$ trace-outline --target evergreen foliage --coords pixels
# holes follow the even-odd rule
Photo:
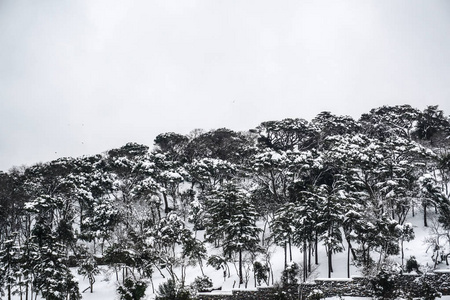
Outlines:
[[[413,271],[420,272],[419,269],[419,264],[414,256],[411,256],[407,261],[405,266],[406,272],[411,272]]]
[[[276,245],[285,249],[285,268],[283,279],[287,284],[297,282],[302,271],[303,281],[311,274],[312,264],[319,264],[317,253],[320,244],[326,247],[329,278],[333,271],[333,254],[348,249],[348,271],[351,262],[366,269],[374,268],[380,272],[373,279],[376,293],[382,296],[396,289],[389,284],[396,274],[382,265],[392,255],[403,254],[403,243],[414,238],[413,227],[404,220],[420,206],[424,213],[424,225],[429,226],[429,211],[436,211],[444,236],[450,236],[450,158],[449,151],[450,121],[436,105],[421,111],[408,105],[375,107],[359,119],[322,112],[309,122],[299,118],[263,122],[254,129],[247,132],[237,132],[224,128],[207,131],[197,130],[188,135],[165,133],[156,136],[154,149],[133,142],[91,157],[64,158],[0,173],[0,293],[9,299],[14,292],[30,298],[38,294],[49,299],[80,299],[80,293],[69,267],[77,266],[80,274],[89,279],[91,292],[99,270],[97,263],[105,263],[114,269],[117,281],[121,272],[123,283],[117,292],[125,299],[139,299],[145,290],[143,282],[150,280],[155,272],[168,273],[171,279],[160,287],[160,299],[186,299],[190,297],[185,287],[187,266],[199,265],[202,270],[205,261],[227,277],[230,273],[230,265],[237,264],[240,284],[253,273],[258,283],[267,282],[271,270],[269,245]],[[292,263],[291,246],[297,246],[305,254],[302,265]],[[198,290],[208,287],[209,281],[204,277],[194,284]],[[207,256],[207,246],[215,246],[214,255]],[[205,241],[196,237],[199,230],[205,230]],[[411,259],[406,262],[406,270],[415,268]],[[68,259],[74,257],[78,257],[73,266]],[[264,231],[259,223],[264,220]]]
[[[174,281],[170,279],[168,281],[162,284],[158,287],[158,290],[156,299],[159,300],[190,300],[191,296],[189,291],[183,288],[178,287]]]
[[[144,298],[147,285],[145,282],[132,279],[132,278],[129,277],[124,280],[124,283],[117,288],[117,291],[119,295],[121,300],[139,300]]]

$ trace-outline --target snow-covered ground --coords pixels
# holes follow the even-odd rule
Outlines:
[[[432,249],[428,249],[429,245],[424,241],[429,235],[430,228],[423,227],[423,214],[419,213],[414,217],[410,217],[407,221],[413,225],[415,233],[415,239],[409,242],[404,242],[405,260],[411,256],[415,256],[421,266],[433,266],[432,255]],[[102,273],[96,277],[96,281],[93,294],[88,290],[82,294],[84,300],[107,300],[118,299],[116,292],[117,284],[114,272],[106,267],[102,267]],[[204,265],[203,269],[206,275],[210,277],[213,281],[215,288],[222,288],[214,293],[230,293],[234,289],[246,287],[238,285],[238,279],[236,267],[230,264],[231,276],[224,279],[222,270],[217,271],[211,267]],[[335,255],[333,259],[334,271],[331,278],[346,278],[347,274],[347,269],[346,265],[347,254],[345,251]],[[278,247],[274,247],[274,252],[271,258],[274,273],[275,281],[279,280],[284,264],[284,252],[282,248]],[[327,277],[327,270],[326,255],[324,247],[319,247],[319,264],[311,276],[310,280]],[[190,284],[196,277],[201,275],[200,267],[189,267],[187,273],[187,284]],[[167,281],[168,274],[164,273],[165,278],[157,271],[154,272],[153,285],[156,291],[160,284]],[[79,286],[81,291],[87,289],[89,285],[88,280],[76,275],[79,281]],[[302,254],[297,248],[293,247],[293,258],[295,262],[301,263],[302,259]],[[147,290],[145,299],[155,299],[151,283]],[[352,266],[351,271],[352,276],[360,275],[359,271],[356,267]],[[251,275],[247,288],[254,288],[254,282]],[[450,269],[445,263],[441,263],[438,267],[440,269]],[[343,299],[368,299],[359,297],[346,297]],[[401,259],[399,256],[392,258],[400,263]],[[450,296],[441,298],[450,300]],[[449,252],[448,243],[445,251]],[[198,236],[203,235],[199,231]],[[215,249],[209,249],[210,253]],[[331,299],[340,299],[338,298],[328,298]]]

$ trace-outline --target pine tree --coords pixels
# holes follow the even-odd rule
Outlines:
[[[78,274],[83,276],[84,278],[88,278],[89,282],[90,293],[93,293],[93,286],[95,282],[95,276],[101,273],[99,269],[96,261],[95,258],[87,253],[85,253],[85,258],[81,260],[80,265],[78,270]]]
[[[288,248],[290,255],[291,253],[291,243],[296,242],[299,237],[296,233],[304,231],[299,228],[298,220],[300,211],[293,203],[288,202],[281,206],[274,214],[273,218],[270,223],[271,237],[278,246],[284,247],[284,268],[286,268],[288,264]],[[289,262],[292,260],[292,254],[290,257]]]
[[[78,283],[76,282],[67,265],[65,257],[65,248],[57,239],[51,229],[41,218],[35,225],[33,231],[33,236],[34,242],[38,247],[39,251],[38,255],[33,262],[33,267],[35,274],[33,283],[37,290],[41,292],[42,296],[47,299],[62,300],[69,298],[74,300],[81,299],[78,287]]]
[[[11,300],[11,296],[17,285],[17,277],[20,270],[20,252],[18,247],[16,243],[16,235],[11,235],[4,241],[2,246],[0,249],[0,288],[6,288],[7,299]],[[4,292],[0,290],[1,294]]]
[[[225,256],[230,256],[234,253],[238,254],[239,265],[238,270],[241,285],[244,282],[243,277],[243,256],[244,252],[254,252],[258,250],[260,241],[259,234],[262,230],[256,226],[258,215],[254,207],[250,202],[250,195],[239,189],[236,184],[230,183],[223,186],[210,197],[212,205],[208,209],[209,220],[217,221],[220,223],[208,223],[212,225],[206,227],[206,235],[209,240],[214,240],[223,237],[223,248]]]

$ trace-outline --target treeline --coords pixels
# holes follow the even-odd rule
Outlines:
[[[415,238],[412,226],[405,222],[406,216],[420,208],[424,213],[424,226],[428,226],[427,212],[431,210],[438,212],[440,224],[449,237],[450,223],[449,183],[450,177],[450,119],[435,105],[420,111],[407,105],[375,108],[358,120],[325,112],[321,113],[309,122],[302,119],[288,119],[264,122],[248,132],[236,132],[225,128],[208,131],[196,130],[187,135],[165,133],[157,136],[152,150],[148,146],[132,143],[94,156],[60,159],[27,167],[17,167],[0,174],[0,283],[2,295],[19,294],[21,299],[32,299],[38,295],[48,299],[81,299],[81,293],[69,267],[77,266],[79,274],[89,279],[92,291],[99,262],[109,265],[123,281],[122,289],[138,290],[149,283],[155,272],[167,277],[177,290],[184,290],[187,266],[198,265],[202,271],[205,264],[213,266],[226,277],[230,275],[229,263],[235,263],[241,284],[247,284],[251,275],[257,283],[273,283],[271,256],[273,245],[284,247],[285,269],[290,271],[293,245],[303,250],[302,276],[305,280],[318,260],[318,245],[324,245],[328,258],[328,276],[333,270],[333,254],[348,250],[348,270],[351,261],[365,268],[380,266],[390,255],[403,255],[403,242]],[[221,249],[208,257],[207,246]],[[287,270],[281,280],[294,280]]]

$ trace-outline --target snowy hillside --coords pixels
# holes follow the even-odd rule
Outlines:
[[[41,297],[51,299],[110,299],[132,293],[139,299],[146,289],[146,298],[155,298],[156,290],[168,296],[160,299],[188,298],[198,291],[212,290],[216,293],[230,293],[232,289],[311,281],[317,278],[343,278],[362,275],[376,275],[386,269],[428,272],[437,264],[437,268],[449,268],[437,260],[449,252],[450,230],[450,120],[435,106],[427,107],[423,112],[406,105],[373,109],[356,121],[349,117],[323,112],[309,122],[301,118],[262,122],[257,128],[242,133],[223,128],[206,132],[197,130],[188,135],[165,133],[158,136],[153,149],[133,142],[98,155],[76,158],[66,158],[0,173],[0,292],[7,297]],[[415,261],[421,265],[416,271]]]

